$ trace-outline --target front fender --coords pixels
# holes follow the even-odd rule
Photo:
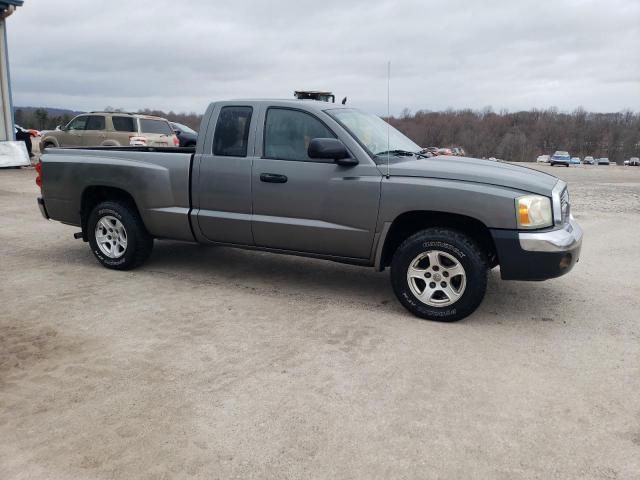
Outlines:
[[[382,181],[382,197],[377,231],[380,231],[385,223],[392,222],[403,213],[414,211],[426,211],[457,214],[476,219],[489,228],[504,229],[516,229],[515,204],[513,200],[524,192],[509,188],[495,185],[436,178],[410,177],[391,177]]]

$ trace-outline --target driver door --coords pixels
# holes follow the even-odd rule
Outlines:
[[[76,147],[82,145],[82,140],[89,117],[88,115],[82,115],[75,118],[65,126],[63,132],[59,137],[59,143],[61,147]]]
[[[381,183],[381,175],[373,162],[361,161],[357,166],[347,167],[338,165],[332,161],[312,159],[307,155],[308,143],[314,138],[337,138],[336,134],[318,117],[306,111],[280,107],[269,107],[258,123],[264,126],[261,156],[253,160],[251,188],[253,199],[252,231],[256,246],[285,250],[361,259],[370,258],[378,212]]]

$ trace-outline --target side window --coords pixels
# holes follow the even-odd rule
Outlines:
[[[88,120],[85,127],[86,130],[105,130],[105,117],[97,115],[92,115],[88,117]]]
[[[136,132],[136,130],[133,117],[117,116],[112,116],[112,121],[114,130],[124,132]]]
[[[325,125],[312,115],[301,111],[278,108],[269,108],[266,115],[264,138],[264,158],[304,161],[316,161],[308,157],[307,150],[310,140],[317,138],[335,138],[335,136]]]
[[[141,132],[145,133],[165,135],[173,135],[174,132],[166,120],[155,119],[141,118],[140,123]]]
[[[66,129],[69,130],[85,130],[86,125],[89,117],[87,116],[80,116],[75,118],[68,124]]]
[[[214,134],[214,139],[213,154],[217,156],[223,156],[246,157],[247,151],[248,139],[252,113],[252,107],[238,106],[231,106],[227,107],[223,107],[220,112]]]

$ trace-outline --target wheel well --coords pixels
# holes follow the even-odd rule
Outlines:
[[[450,213],[427,211],[411,211],[398,216],[393,222],[386,237],[381,259],[381,267],[389,266],[393,255],[395,251],[405,239],[421,230],[431,227],[445,227],[457,230],[467,235],[476,241],[479,246],[485,251],[491,268],[498,264],[495,245],[489,229],[481,222],[471,217]]]
[[[120,200],[128,203],[138,210],[135,201],[131,195],[126,191],[116,187],[98,186],[90,186],[83,191],[81,201],[81,224],[83,236],[83,240],[88,241],[87,232],[87,224],[88,218],[91,212],[96,205],[104,201]]]

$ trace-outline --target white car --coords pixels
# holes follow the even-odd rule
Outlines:
[[[640,158],[638,157],[631,157],[628,161],[628,165],[631,166],[640,166]]]
[[[537,157],[536,162],[539,163],[549,163],[550,161],[550,156],[548,155],[541,155]]]

